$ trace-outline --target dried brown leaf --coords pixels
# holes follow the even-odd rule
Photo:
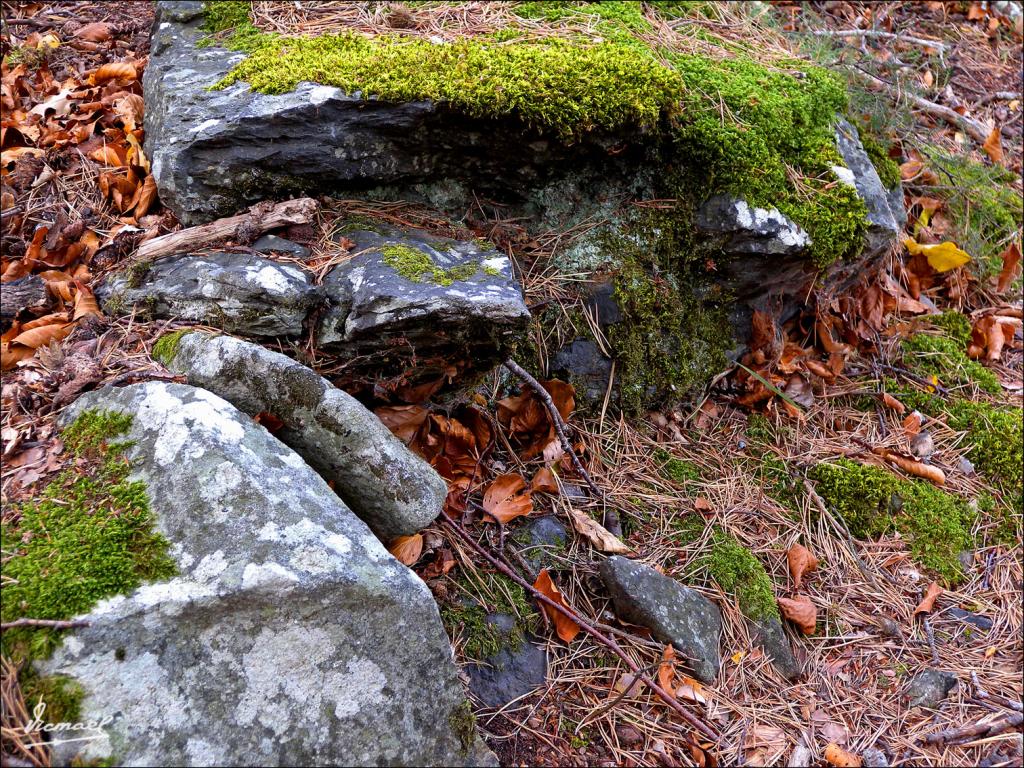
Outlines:
[[[934,608],[937,598],[944,592],[937,582],[932,581],[929,585],[923,598],[914,610],[913,615],[917,615],[921,613],[930,613]]]
[[[844,749],[834,742],[828,744],[824,752],[825,759],[829,764],[838,768],[860,768],[862,765],[862,758]]]
[[[508,473],[499,476],[490,484],[485,492],[483,500],[483,508],[493,519],[500,523],[505,524],[518,517],[527,515],[534,509],[530,491],[521,492],[526,488],[525,480],[517,473]]]
[[[585,513],[569,507],[569,512],[574,528],[592,544],[599,551],[612,554],[624,554],[630,552],[630,548],[600,524]]]
[[[813,635],[816,627],[817,608],[807,596],[800,595],[794,598],[777,598],[778,605],[784,618],[794,622],[804,635]]]
[[[804,575],[816,569],[819,563],[818,558],[808,550],[808,549],[797,543],[791,546],[787,552],[787,560],[790,573],[794,581],[794,589],[799,589]]]
[[[1012,284],[1019,270],[1021,262],[1021,251],[1018,244],[1015,240],[1007,247],[1001,255],[1002,263],[1002,267],[997,284],[997,291],[1002,293],[1008,290]]]
[[[565,614],[542,602],[541,605],[545,613],[553,624],[559,637],[566,643],[571,643],[580,631],[579,625]],[[563,597],[555,585],[546,569],[542,569],[533,586],[543,595],[557,604],[567,607]]]
[[[406,566],[411,566],[417,562],[422,554],[424,542],[422,535],[418,533],[408,536],[402,536],[398,537],[392,541],[388,548],[390,553]]]

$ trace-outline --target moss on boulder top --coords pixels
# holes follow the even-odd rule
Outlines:
[[[832,125],[847,106],[846,86],[834,73],[782,53],[770,58],[762,52],[714,37],[704,30],[678,31],[679,39],[669,43],[652,31],[657,14],[678,15],[676,4],[646,6],[638,2],[567,3],[527,2],[513,5],[505,24],[492,32],[442,41],[393,32],[368,36],[347,30],[315,37],[286,36],[259,31],[250,19],[248,2],[208,3],[206,25],[212,41],[249,54],[217,86],[243,81],[262,93],[286,93],[305,80],[388,102],[431,100],[472,117],[516,119],[570,142],[592,131],[644,130],[663,144],[667,164],[665,196],[703,198],[720,193],[736,195],[759,207],[777,208],[811,234],[810,258],[820,266],[858,254],[867,225],[866,208],[854,188],[839,181],[832,168],[842,165]]]

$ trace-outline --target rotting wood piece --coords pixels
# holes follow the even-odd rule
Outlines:
[[[4,283],[0,295],[0,317],[6,320],[14,318],[26,309],[42,308],[48,305],[49,299],[44,281],[36,275],[30,275],[19,279]]]
[[[311,223],[315,215],[318,203],[311,198],[300,198],[278,203],[264,201],[253,206],[245,213],[192,227],[149,240],[140,246],[137,256],[140,260],[150,260],[217,244],[232,238],[249,241],[270,230],[290,225]]]

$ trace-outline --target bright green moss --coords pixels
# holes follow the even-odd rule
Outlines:
[[[779,617],[772,581],[764,567],[752,552],[726,533],[716,530],[712,542],[712,547],[705,560],[711,577],[725,592],[734,595],[744,616],[754,621]]]
[[[84,690],[75,680],[62,676],[39,676],[30,665],[26,665],[19,672],[19,681],[29,714],[34,715],[36,706],[41,702],[45,705],[43,719],[48,723],[74,723],[80,721],[81,704],[84,698]]]
[[[762,414],[755,414],[748,415],[746,429],[746,434],[750,442],[761,446],[774,444],[776,438],[772,423]]]
[[[966,431],[971,446],[966,453],[979,471],[1019,497],[1024,491],[1024,442],[1022,435],[1024,428],[1021,410],[1017,408],[999,408],[986,403],[957,400],[948,405],[948,423],[953,429]]]
[[[443,623],[451,634],[463,638],[463,651],[469,659],[482,660],[505,648],[517,649],[523,641],[525,632],[534,628],[538,616],[523,588],[503,575],[494,573],[482,573],[482,583],[477,583],[464,576],[459,583],[464,594],[451,604],[442,606],[440,613]],[[493,613],[510,615],[516,618],[516,623],[511,633],[502,632],[497,626],[486,621],[487,615]]]
[[[602,22],[611,22],[598,27],[603,31],[609,28],[615,30],[622,28],[638,32],[650,30],[651,25],[644,15],[641,3],[618,0],[603,0],[599,2],[566,2],[562,0],[540,0],[518,3],[514,9],[515,14],[524,18],[552,21],[582,17],[596,17]]]
[[[944,331],[945,335],[961,344],[965,350],[971,340],[972,330],[970,319],[962,313],[953,310],[949,310],[937,315],[928,317],[927,320]]]
[[[890,156],[887,147],[878,139],[865,130],[860,130],[860,137],[862,145],[875,168],[884,187],[890,190],[901,184],[901,178],[899,166]]]
[[[964,576],[957,554],[972,547],[971,530],[977,516],[966,503],[923,480],[905,480],[884,469],[861,465],[846,459],[841,459],[833,464],[819,464],[810,471],[819,494],[844,519],[853,535],[862,538],[872,538],[896,531],[909,542],[911,551],[916,560],[951,584],[957,584]]]
[[[659,472],[664,478],[684,487],[697,483],[701,480],[700,468],[691,462],[677,458],[664,449],[657,449],[654,454],[654,459],[659,463]]]
[[[479,269],[479,264],[465,263],[446,269],[435,264],[427,253],[413,247],[399,244],[392,244],[382,248],[383,261],[405,279],[416,282],[428,281],[446,287],[457,281],[469,280]]]
[[[964,343],[955,338],[919,333],[905,340],[902,345],[903,351],[909,368],[922,377],[930,380],[933,375],[945,386],[962,386],[973,384],[988,393],[998,393],[1002,389],[997,377],[980,363],[967,357]]]
[[[48,484],[36,499],[17,505],[1,526],[3,551],[12,555],[4,565],[5,584],[2,600],[3,622],[23,617],[61,620],[85,613],[100,599],[132,591],[144,581],[172,577],[176,566],[167,554],[168,542],[154,531],[145,488],[141,482],[127,480],[131,468],[123,454],[129,445],[110,441],[128,430],[132,418],[123,414],[90,411],[84,413],[61,435],[75,462]],[[14,658],[36,658],[47,655],[57,634],[33,629],[4,632],[3,647]]]
[[[186,334],[192,331],[188,329],[184,329],[169,333],[165,333],[157,340],[152,349],[152,357],[166,366],[173,360],[177,353],[178,346],[182,337]]]
[[[476,740],[476,719],[469,701],[463,701],[452,710],[448,718],[448,725],[460,740],[463,755],[469,754]]]

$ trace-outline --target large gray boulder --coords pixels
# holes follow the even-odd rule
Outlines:
[[[708,683],[713,682],[720,669],[719,641],[721,632],[721,613],[717,606],[693,590],[643,564],[625,557],[611,556],[600,565],[600,573],[611,596],[615,614],[628,622],[648,627],[654,637],[663,642],[670,643],[685,656],[698,680]]]
[[[173,371],[186,375],[188,383],[212,391],[252,417],[268,411],[284,423],[274,436],[292,448],[323,477],[332,483],[335,491],[382,540],[389,541],[396,536],[412,534],[429,524],[441,511],[447,492],[446,482],[387,429],[376,416],[355,399],[297,361],[253,343],[231,337],[195,332],[171,338],[164,363]]]
[[[403,374],[414,366],[417,380],[438,379],[466,369],[485,370],[503,358],[513,340],[525,329],[530,317],[520,286],[512,274],[509,258],[485,244],[429,236],[426,232],[381,227],[378,231],[360,230],[345,233],[353,257],[327,274],[323,286],[331,306],[323,316],[317,332],[317,345],[354,361],[347,370],[353,373],[362,359],[374,375]]]
[[[118,765],[457,765],[495,763],[476,736],[435,603],[425,584],[395,559],[300,457],[223,399],[187,385],[151,382],[118,389],[106,388],[83,396],[68,411],[69,420],[87,409],[113,410],[133,415],[128,456],[148,490],[158,530],[169,540],[180,574],[167,582],[145,585],[131,594],[102,601],[86,618],[90,625],[70,633],[41,672],[71,676],[85,691],[81,721],[111,718],[97,739],[79,743],[82,760],[111,759]]]
[[[322,300],[322,294],[306,272],[295,266],[278,263],[254,254],[216,252],[205,255],[189,255],[168,257],[115,274],[101,286],[98,294],[104,308],[109,314],[118,315],[135,308],[157,318],[172,318],[211,326],[253,336],[296,336],[302,332],[304,319]]]
[[[472,200],[474,191],[480,198],[525,203],[538,212],[554,207],[571,210],[575,199],[632,175],[646,163],[640,131],[612,136],[588,135],[569,146],[514,119],[494,120],[470,118],[442,104],[425,101],[391,103],[330,87],[301,82],[293,92],[275,95],[253,92],[245,82],[219,90],[211,90],[244,56],[218,47],[196,47],[203,35],[201,2],[158,2],[145,84],[146,148],[161,199],[188,226],[235,213],[266,197],[286,198],[308,193],[350,197],[366,190],[400,189],[424,199]]]

